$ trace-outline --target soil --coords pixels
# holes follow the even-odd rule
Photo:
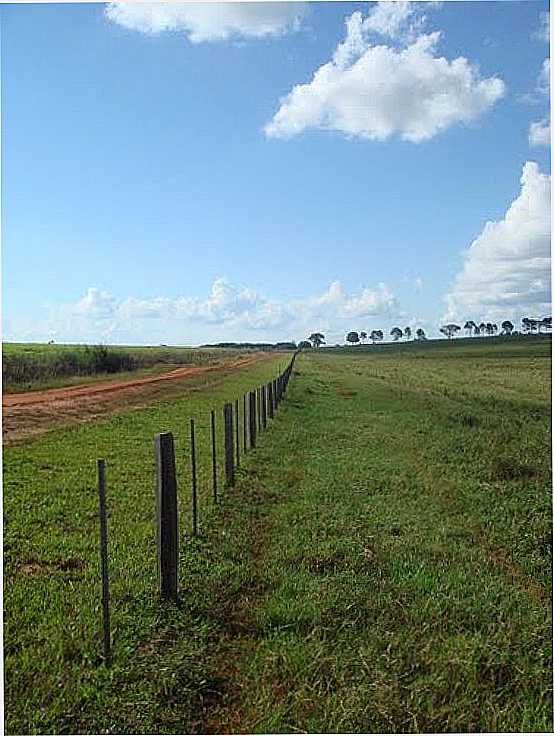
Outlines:
[[[256,352],[245,356],[210,366],[180,367],[162,374],[124,380],[116,380],[22,393],[2,394],[2,428],[4,444],[11,444],[32,435],[40,434],[58,425],[90,421],[102,418],[122,408],[129,409],[142,407],[153,401],[172,396],[182,391],[188,380],[198,376],[222,373],[239,370],[256,362],[274,357],[275,353]]]

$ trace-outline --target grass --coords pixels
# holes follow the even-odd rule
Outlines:
[[[17,392],[101,381],[115,374],[121,379],[131,376],[144,375],[154,372],[162,372],[181,365],[215,365],[225,360],[244,353],[245,351],[216,348],[204,349],[161,346],[155,347],[118,347],[21,343],[2,343],[3,387],[4,392]]]
[[[552,731],[550,357],[543,341],[530,342],[515,356],[491,342],[468,350],[461,341],[429,359],[387,351],[315,352],[302,355],[278,416],[239,472],[237,488],[227,492],[218,509],[208,508],[209,466],[201,462],[202,511],[201,538],[181,543],[181,602],[161,607],[155,600],[155,544],[152,525],[153,454],[148,439],[159,429],[186,426],[184,417],[260,382],[271,370],[266,364],[230,377],[207,396],[202,390],[177,402],[119,416],[112,421],[53,434],[5,452],[5,500],[6,708],[8,732],[116,732],[120,733]],[[92,458],[108,454],[111,547],[116,635],[115,666],[108,672],[99,662],[96,506]],[[177,444],[182,487],[188,471],[186,434],[180,431]],[[182,523],[187,524],[187,501],[181,493]]]

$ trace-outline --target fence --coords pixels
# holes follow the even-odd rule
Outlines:
[[[210,413],[211,479],[211,497],[216,505],[222,490],[218,484],[218,444],[224,449],[224,488],[228,490],[234,487],[241,458],[256,447],[260,434],[269,427],[285,395],[297,355],[296,351],[288,364],[274,379],[244,394],[241,398],[224,405],[220,423],[213,408]],[[156,434],[154,441],[156,468],[156,525],[157,547],[158,592],[161,599],[177,602],[179,591],[179,546],[178,493],[176,472],[174,435],[170,432]],[[104,663],[109,666],[112,658],[110,644],[110,618],[107,558],[106,485],[105,459],[98,461],[98,485],[100,504],[100,553],[101,557]],[[192,535],[197,537],[199,525],[196,450],[196,425],[192,417],[190,425]],[[218,430],[223,431],[222,442],[218,443]]]

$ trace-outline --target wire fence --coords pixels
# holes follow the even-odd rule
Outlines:
[[[197,459],[197,429],[209,429],[210,436],[211,472],[202,476],[202,484],[211,483],[210,499],[216,505],[223,491],[233,488],[236,481],[236,472],[245,456],[256,447],[261,434],[268,429],[285,395],[298,351],[293,355],[286,367],[274,378],[224,405],[221,417],[212,408],[209,426],[199,425],[194,418],[190,419],[190,445],[191,535],[195,538],[199,533],[199,477]],[[179,593],[179,541],[178,496],[174,436],[172,432],[163,432],[155,435],[157,568],[158,574],[158,594],[162,600],[177,601]],[[108,571],[108,543],[105,458],[97,460],[99,504],[103,629],[103,662],[109,667],[112,660],[110,628],[110,597]],[[223,455],[224,476],[222,485],[218,472],[221,451]]]

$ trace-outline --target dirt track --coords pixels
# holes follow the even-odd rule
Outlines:
[[[261,360],[275,357],[275,353],[256,352],[243,357],[210,366],[189,367],[185,366],[160,374],[131,379],[78,385],[53,389],[2,395],[3,441],[8,443],[29,435],[42,433],[56,425],[95,420],[122,408],[133,408],[143,406],[154,400],[173,395],[182,389],[181,382],[196,376],[238,370]]]

